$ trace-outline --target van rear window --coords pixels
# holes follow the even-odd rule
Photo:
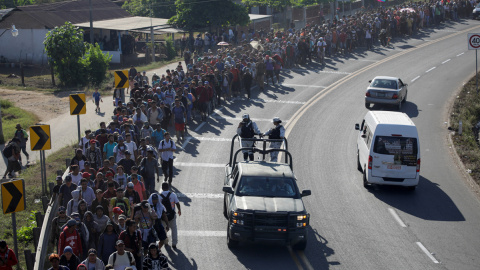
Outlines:
[[[399,164],[410,166],[416,166],[417,156],[418,151],[416,138],[403,137],[381,136],[376,136],[374,144],[373,152],[378,154],[387,155],[394,155],[394,161]]]

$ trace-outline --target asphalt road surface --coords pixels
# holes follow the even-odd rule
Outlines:
[[[177,152],[175,162],[176,173],[173,182],[173,190],[179,194],[182,207],[182,216],[178,218],[179,236],[178,250],[166,249],[174,269],[427,269],[480,269],[480,204],[462,170],[458,165],[448,142],[447,117],[448,104],[457,90],[475,73],[475,52],[467,50],[467,33],[480,32],[478,22],[468,20],[433,30],[429,30],[410,39],[395,41],[395,46],[328,60],[325,68],[311,63],[307,69],[294,69],[287,72],[281,85],[269,86],[264,94],[255,90],[253,100],[240,99],[215,111],[206,124],[196,124],[192,126],[182,150]],[[289,148],[293,155],[293,164],[300,189],[311,189],[312,195],[303,199],[311,217],[307,249],[301,253],[284,246],[243,244],[233,251],[226,247],[226,221],[222,214],[224,166],[228,162],[230,142],[243,113],[246,111],[264,132],[272,126],[271,119],[278,115],[287,127]],[[409,192],[400,188],[383,187],[367,190],[362,186],[362,175],[356,168],[356,135],[354,124],[360,122],[367,111],[364,105],[364,93],[370,79],[378,75],[398,76],[409,85],[408,100],[402,110],[412,118],[419,130],[422,160],[420,184],[415,192]],[[388,107],[376,106],[372,110],[395,110]]]

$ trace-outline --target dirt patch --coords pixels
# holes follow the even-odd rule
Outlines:
[[[25,91],[4,89],[0,88],[0,98],[11,101],[15,103],[15,106],[30,112],[34,113],[39,119],[39,121],[45,122],[49,120],[53,119],[64,113],[68,111],[69,105],[69,101],[68,94],[64,93],[60,95],[49,93],[45,93],[34,91]]]

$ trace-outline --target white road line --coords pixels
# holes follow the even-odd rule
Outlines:
[[[225,231],[193,231],[183,230],[179,230],[178,232],[178,236],[191,237],[225,237],[227,236],[227,232]]]
[[[458,57],[464,54],[466,52],[462,52],[462,53],[455,55]]]
[[[213,116],[212,118],[218,119],[221,120],[228,120],[241,121],[241,118],[229,117],[225,117],[218,115],[220,116]],[[260,122],[265,121],[270,122],[273,120],[270,118],[266,119],[256,118],[251,118],[251,120]],[[288,122],[288,120],[282,120],[282,122]]]
[[[302,87],[315,88],[326,88],[326,86],[310,85],[293,84],[281,84],[284,86]]]
[[[437,261],[435,257],[425,248],[421,242],[416,242],[416,243],[420,248],[434,263],[438,264],[440,262],[438,261]]]
[[[189,139],[195,141],[208,141],[225,142],[229,142],[233,139],[229,138],[225,138],[211,137],[195,137],[189,136],[188,135],[187,140]]]
[[[298,251],[297,253],[305,265],[307,269],[311,270],[315,270],[314,269],[310,263],[308,259],[305,255],[303,251]]]
[[[419,78],[421,77],[419,76],[415,77],[415,78],[410,81],[413,82]]]
[[[447,32],[456,33],[461,31],[453,30],[435,30],[435,32]]]
[[[435,69],[437,67],[433,67],[431,68],[425,72],[427,73]]]
[[[196,163],[178,162],[174,162],[174,166],[192,167],[201,167],[216,168],[225,167],[225,164],[206,163]]]
[[[402,220],[393,208],[388,208],[388,210],[390,213],[399,224],[400,226],[406,228],[404,227],[408,227],[407,226]]]
[[[370,62],[378,62],[378,60],[374,60],[362,59],[354,59],[354,61]]]
[[[200,198],[213,199],[224,198],[224,194],[222,193],[176,193],[177,197],[182,198]]]
[[[268,100],[262,99],[252,99],[248,100],[247,98],[241,97],[237,97],[232,99],[232,100],[251,101],[265,103],[275,103],[292,104],[298,104],[302,105],[306,103],[307,102],[297,101],[286,101],[282,100],[266,99]]]
[[[444,61],[441,63],[444,64],[450,61],[452,59],[448,59]]]
[[[181,145],[182,149],[186,149],[185,148],[188,144],[192,138],[193,137],[188,136],[190,137],[187,137],[185,141],[182,145],[182,147]]]
[[[198,132],[206,123],[207,122],[202,122],[195,130],[195,132]]]
[[[299,69],[295,68],[296,69],[290,69],[294,71],[295,71],[311,73],[321,73],[334,74],[349,75],[352,73],[348,72],[331,71],[326,70],[316,71],[312,71],[303,69]]]

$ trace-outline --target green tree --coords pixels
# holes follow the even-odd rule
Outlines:
[[[207,1],[203,0],[177,0],[175,4],[177,13],[169,19],[169,23],[185,29],[191,31],[208,27],[213,26],[244,25],[248,24],[249,20],[248,11],[246,7],[235,3],[230,0]]]
[[[83,38],[83,31],[77,27],[73,26],[70,22],[66,22],[63,26],[54,28],[54,29],[48,32],[44,40],[45,50],[49,59],[49,63],[54,66],[54,70],[61,82],[66,86],[75,86],[79,84],[85,84],[86,78],[85,68],[80,60],[84,55],[86,47]]]
[[[170,18],[176,14],[175,5],[171,0],[126,0],[123,5],[122,8],[126,10],[130,13],[135,16],[142,16],[147,17],[151,16],[157,18]]]
[[[85,69],[88,80],[92,85],[97,86],[101,84],[105,80],[107,71],[112,57],[112,55],[104,54],[98,44],[93,45],[88,43],[86,44],[87,48],[85,54],[80,60]]]

